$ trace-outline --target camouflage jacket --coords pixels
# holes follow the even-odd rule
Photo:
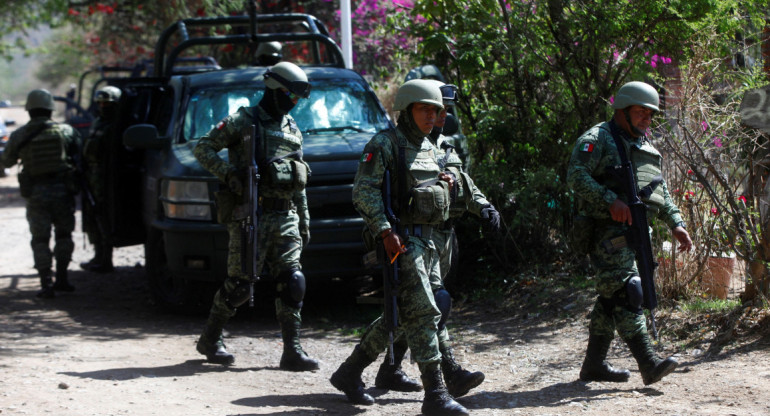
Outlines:
[[[376,134],[367,144],[364,149],[355,178],[353,190],[353,202],[354,206],[363,218],[374,236],[379,236],[383,231],[391,228],[385,213],[382,192],[382,184],[385,171],[389,170],[391,174],[391,185],[394,208],[398,210],[398,197],[399,193],[398,174],[398,141],[404,141],[406,145],[405,163],[409,170],[406,175],[407,181],[411,181],[405,189],[409,189],[422,179],[418,175],[426,176],[431,174],[436,179],[441,171],[436,161],[436,149],[427,137],[405,134],[401,128],[397,127],[395,131],[396,136],[390,131],[384,131]]]
[[[477,187],[465,170],[461,159],[453,148],[442,149],[442,144],[447,141],[447,137],[443,135],[439,136],[434,144],[437,152],[437,162],[442,169],[452,174],[455,179],[455,186],[457,186],[456,197],[451,206],[450,213],[450,218],[456,218],[462,215],[467,211],[475,215],[480,216],[481,209],[485,206],[489,204],[485,196]]]
[[[610,122],[604,122],[593,127],[579,137],[573,151],[568,165],[567,178],[568,185],[576,195],[578,202],[578,214],[597,219],[611,219],[609,208],[616,198],[627,203],[627,197],[621,193],[613,190],[618,188],[618,184],[614,182],[612,178],[606,174],[607,168],[620,165],[620,157],[610,130]],[[658,186],[663,186],[664,204],[655,215],[672,228],[678,223],[682,221],[680,211],[671,198],[665,181]],[[629,143],[640,142],[647,139],[641,136],[635,140],[623,134],[622,140]]]
[[[71,171],[75,166],[74,158],[78,155],[80,144],[80,134],[69,125],[61,123],[52,123],[48,117],[41,116],[34,118],[27,124],[12,133],[3,154],[3,163],[7,168],[15,165],[20,159],[24,167],[24,172],[32,176],[61,172]],[[42,128],[45,123],[51,123],[51,125],[38,133],[35,137],[23,144],[28,135]]]
[[[258,162],[302,149],[302,135],[293,118],[287,114],[279,121],[275,121],[258,105],[254,107],[241,107],[237,112],[226,117],[200,139],[194,150],[194,154],[202,166],[225,183],[227,174],[234,169],[239,171],[247,166],[247,158],[248,152],[244,144],[244,136],[251,133],[251,126],[256,123],[259,127],[259,138],[256,144],[258,147],[256,153]],[[287,194],[284,190],[272,188],[268,185],[261,182],[259,190],[260,197],[290,199],[294,201],[301,221],[306,227],[309,222],[309,216],[306,193],[304,189]],[[224,148],[228,148],[228,160],[221,158],[218,154]]]

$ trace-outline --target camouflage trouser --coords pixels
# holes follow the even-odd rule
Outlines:
[[[32,237],[31,244],[36,270],[50,270],[52,266],[52,257],[55,257],[57,264],[69,264],[74,248],[74,243],[71,235],[75,227],[75,204],[74,197],[63,183],[58,184],[40,184],[33,187],[32,194],[26,199],[27,205],[26,215]],[[53,256],[49,245],[52,227],[54,227],[55,241]]]
[[[95,206],[92,207],[85,190],[82,191],[82,228],[86,233],[91,244],[95,246],[104,244],[108,244],[108,235],[106,235],[107,225],[103,213],[105,201],[105,197],[103,191],[103,180],[97,176],[97,173],[91,170],[89,175],[86,179],[88,183],[88,187],[94,200]]]
[[[294,210],[267,212],[260,216],[258,227],[258,249],[257,270],[262,270],[266,263],[271,275],[274,279],[283,271],[290,269],[301,269],[300,258],[302,247],[302,242],[299,232],[299,217]],[[229,276],[215,296],[211,311],[211,315],[229,318],[235,314],[235,310],[227,305],[225,301],[225,293],[230,293],[241,281],[248,281],[248,277],[241,273],[241,242],[239,222],[231,222],[227,224],[229,236],[227,272]],[[284,304],[278,296],[276,300],[276,316],[280,322],[300,320],[300,310]],[[277,289],[279,293],[284,289],[282,283],[277,281]]]
[[[625,284],[633,276],[638,275],[634,251],[628,247],[621,247],[610,253],[605,247],[604,242],[624,235],[627,228],[620,225],[597,228],[597,239],[590,255],[591,261],[596,271],[597,289],[599,296],[590,315],[589,332],[593,335],[605,336],[614,338],[615,329],[623,339],[628,339],[641,332],[646,333],[646,324],[644,315],[631,311],[622,305],[626,299]]]
[[[441,357],[438,346],[437,329],[440,313],[435,304],[431,287],[431,281],[440,281],[440,277],[438,253],[432,240],[410,237],[406,244],[407,252],[398,256],[400,284],[397,299],[400,331],[406,336],[412,357],[418,364],[422,372],[437,367]],[[362,337],[360,344],[367,356],[376,357],[388,347],[388,332],[383,315],[370,324]]]

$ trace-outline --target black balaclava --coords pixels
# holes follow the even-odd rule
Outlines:
[[[100,115],[102,119],[109,120],[115,120],[117,115],[117,105],[113,104],[108,104],[103,106],[99,108]]]
[[[435,145],[437,144],[437,141],[443,131],[443,127],[433,127],[433,128],[429,134],[429,137],[432,143]]]
[[[277,121],[287,114],[293,109],[295,105],[290,98],[290,97],[278,89],[266,88],[263,98],[260,102],[260,106],[275,120]]]
[[[418,145],[426,135],[418,128],[413,118],[412,111],[412,104],[409,104],[405,110],[400,112],[397,122],[403,133],[404,133],[408,140]]]

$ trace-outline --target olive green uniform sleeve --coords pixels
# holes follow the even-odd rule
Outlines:
[[[469,212],[477,216],[481,216],[481,209],[486,205],[490,204],[486,198],[486,197],[475,184],[473,180],[463,170],[462,174],[466,182],[466,186],[468,191],[467,208]]]
[[[567,183],[569,187],[584,203],[587,210],[594,216],[609,216],[608,208],[617,198],[617,194],[599,182],[595,178],[600,177],[606,167],[617,163],[617,150],[614,145],[610,143],[612,139],[608,129],[601,128],[597,125],[590,129],[579,137],[573,149],[568,166],[567,175]]]
[[[192,152],[203,168],[207,170],[217,177],[220,181],[225,182],[227,174],[232,170],[239,168],[219,157],[218,152],[225,148],[240,146],[243,140],[242,129],[242,125],[244,122],[244,117],[242,109],[237,112],[226,117],[207,133],[199,139],[198,143]]]
[[[353,204],[368,226],[374,236],[378,236],[385,230],[392,228],[386,217],[382,194],[382,183],[386,168],[392,172],[391,183],[395,181],[396,171],[394,162],[395,158],[392,141],[386,133],[379,133],[373,137],[365,147],[356,174],[353,189]],[[393,189],[393,196],[395,199],[395,189]]]
[[[683,219],[680,210],[673,201],[668,190],[667,183],[664,181],[659,185],[663,187],[664,199],[665,202],[658,212],[658,218],[666,222],[669,228],[674,228],[678,223],[683,222]]]
[[[18,145],[23,136],[24,126],[11,134],[9,139],[4,150],[2,162],[5,168],[9,168],[15,165],[18,161],[20,156],[19,151]]]

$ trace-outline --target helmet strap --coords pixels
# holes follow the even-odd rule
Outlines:
[[[641,131],[631,123],[630,112],[628,109],[631,107],[627,107],[622,110],[625,117],[625,119],[629,127],[629,130],[633,133],[634,137],[640,137],[645,135],[645,133]]]

